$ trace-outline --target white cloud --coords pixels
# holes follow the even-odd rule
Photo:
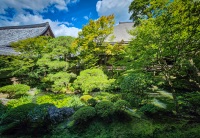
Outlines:
[[[57,25],[52,28],[52,30],[54,30],[55,35],[58,36],[70,36],[77,37],[78,36],[78,32],[79,32],[82,30],[74,27],[68,27],[63,24],[59,26],[57,26]]]
[[[3,19],[0,15],[0,26],[11,26],[22,25],[37,24],[46,22],[50,22],[49,23],[51,27],[53,32],[54,32],[55,36],[72,36],[76,37],[78,36],[78,32],[82,30],[74,27],[69,27],[65,25],[71,25],[71,23],[65,22],[53,21],[49,19],[42,19],[44,18],[40,15],[35,15],[27,14],[29,15],[21,14],[17,14],[11,21],[8,17],[6,20],[5,16]]]
[[[82,17],[87,20],[89,20],[89,17],[87,16]]]
[[[88,16],[86,16],[82,17],[86,20],[89,20],[91,18],[92,14],[91,11]]]
[[[133,0],[101,0],[103,1],[98,1],[96,5],[96,9],[97,11],[99,16],[105,16],[113,14],[115,15],[115,19],[116,23],[121,22],[130,21],[129,18],[130,18],[130,14],[128,12],[128,8],[132,1]]]
[[[71,18],[72,21],[76,21],[78,19],[74,17]]]
[[[51,13],[55,11],[51,8],[48,7],[51,6],[52,6],[59,10],[63,10],[68,11],[67,5],[71,3],[76,3],[80,1],[78,0],[0,0],[0,14],[5,14],[9,11],[6,11],[7,8],[14,8],[16,12],[15,13],[13,17],[13,18],[0,15],[0,26],[13,26],[22,25],[37,24],[47,22],[49,22],[53,32],[54,32],[55,36],[59,36],[66,35],[77,37],[79,31],[81,31],[80,29],[73,27],[67,27],[69,26],[73,26],[73,24],[68,22],[53,21],[50,19],[45,19],[39,14],[42,12],[48,12],[49,9]],[[32,14],[29,13],[24,10],[24,9],[28,9],[33,10],[34,13]]]
[[[54,6],[59,10],[64,10],[68,11],[67,5],[70,3],[75,3],[79,1],[80,0],[0,0],[0,14],[5,14],[6,12],[5,10],[8,8],[13,8],[18,12],[23,12],[23,13],[25,12],[24,9],[29,9],[34,11],[35,12],[42,12],[47,10],[48,6]]]

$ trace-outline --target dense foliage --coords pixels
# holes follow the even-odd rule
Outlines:
[[[107,76],[106,76],[102,70],[98,69],[86,69],[88,70],[81,71],[80,74],[74,82],[74,87],[77,89],[82,89],[80,90],[86,94],[93,91],[94,90],[106,90],[106,88],[107,88],[115,81],[112,79],[109,80]]]
[[[4,76],[17,78],[19,84],[6,86],[7,81],[1,83],[0,94],[3,97],[8,96],[13,99],[1,98],[0,107],[0,137],[35,137],[43,137],[98,138],[102,137],[111,138],[161,138],[165,137],[172,138],[196,138],[200,137],[199,131],[200,129],[200,106],[199,102],[200,98],[200,46],[200,17],[200,1],[166,0],[133,0],[129,8],[129,11],[133,20],[135,25],[129,33],[133,36],[129,44],[124,46],[123,42],[112,45],[105,41],[113,31],[114,19],[113,15],[100,17],[98,20],[91,20],[85,25],[77,38],[67,37],[59,37],[55,38],[43,37],[31,38],[14,43],[13,46],[21,54],[17,56],[0,57],[0,75],[7,72]],[[112,70],[107,70],[106,66],[112,66]],[[103,60],[108,62],[103,64]]]
[[[96,111],[97,111],[97,115],[103,118],[106,117],[108,117],[113,114],[115,109],[114,110],[114,106],[112,102],[107,101],[103,101],[98,103],[97,103],[95,107]]]
[[[8,85],[0,88],[0,93],[4,93],[8,94],[8,98],[19,98],[19,97],[28,95],[28,91],[30,90],[30,87],[26,85],[22,84],[16,84],[14,85]]]
[[[61,92],[63,93],[67,92],[69,83],[70,83],[71,78],[75,77],[75,74],[69,72],[68,67],[69,69],[69,62],[71,58],[70,49],[71,44],[75,38],[67,36],[69,37],[66,37],[62,36],[51,40],[48,44],[47,47],[51,48],[49,52],[44,54],[39,60],[38,58],[37,65],[39,66],[39,70],[40,75],[42,75],[41,81],[43,85],[42,87],[49,88],[50,88],[50,90],[57,93],[57,92]]]
[[[95,116],[96,112],[94,107],[86,106],[87,107],[83,107],[79,109],[74,113],[73,118],[76,123],[81,123],[89,121],[91,119]]]
[[[134,60],[132,65],[135,70],[142,70],[146,69],[148,71],[154,72],[154,78],[163,83],[156,84],[173,94],[174,105],[176,112],[179,112],[178,97],[180,95],[185,91],[190,92],[199,90],[199,40],[199,15],[198,17],[199,2],[195,1],[181,1],[177,0],[172,2],[166,1],[150,1],[151,6],[147,8],[153,10],[153,16],[147,19],[143,20],[139,26],[135,30],[131,31],[131,35],[137,36],[130,42],[131,50],[130,54]]]
[[[88,24],[83,27],[81,32],[79,32],[79,36],[78,37],[75,41],[72,46],[72,48],[77,55],[78,52],[79,62],[80,66],[86,69],[96,66],[98,66],[98,64],[99,60],[103,60],[99,57],[101,56],[107,53],[106,52],[106,51],[109,47],[111,45],[104,42],[107,37],[111,34],[113,30],[114,20],[114,16],[112,15],[109,16],[103,16],[97,20],[96,21],[90,20]]]

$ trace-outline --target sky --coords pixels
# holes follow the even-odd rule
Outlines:
[[[89,20],[97,20],[99,17],[114,14],[115,16],[115,23],[117,24],[120,22],[125,22],[129,21],[130,13],[128,13],[128,8],[132,1],[133,0],[0,0],[0,27],[5,26],[15,26],[22,25],[37,24],[46,22],[50,22],[49,23],[56,37],[57,36],[72,36],[77,37],[79,31],[81,31],[81,28],[89,22]]]

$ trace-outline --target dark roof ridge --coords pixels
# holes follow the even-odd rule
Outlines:
[[[45,23],[38,24],[26,25],[16,26],[12,26],[0,27],[0,30],[9,29],[18,29],[31,28],[43,27],[47,26],[45,27],[49,26],[49,23],[47,22]]]

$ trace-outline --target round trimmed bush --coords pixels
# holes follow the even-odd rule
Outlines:
[[[80,74],[74,82],[74,84],[73,84],[75,88],[75,89],[80,90],[86,94],[95,90],[101,91],[106,89],[111,86],[111,85],[114,81],[114,79],[110,79],[110,81],[108,78],[101,69],[87,69],[82,71],[81,70]]]
[[[29,103],[27,104],[21,105],[15,108],[10,109],[3,117],[1,121],[2,124],[4,124],[16,122],[26,122],[27,120],[28,115],[29,111],[30,111],[37,106],[37,105],[33,103]]]
[[[49,104],[41,104],[43,105],[39,105],[32,109],[28,114],[28,118],[30,122],[32,125],[32,127],[37,127],[45,125],[45,124],[48,120],[47,121],[48,109],[50,107],[55,105]]]
[[[154,115],[154,114],[158,113],[161,109],[158,107],[152,104],[147,104],[143,106],[138,110],[148,116]]]
[[[128,102],[124,100],[118,100],[118,101],[114,103],[115,109],[118,110],[124,110],[128,107],[130,107],[130,106],[129,102]]]
[[[97,104],[97,100],[93,98],[92,98],[87,101],[88,105],[93,106],[93,107]]]
[[[92,96],[90,95],[84,95],[80,97],[80,100],[86,103],[87,103],[88,100],[92,98]]]
[[[73,108],[68,108],[66,107],[62,108],[58,108],[54,106],[52,106],[48,108],[48,118],[51,123],[56,124],[63,121],[65,119],[71,116],[72,114],[73,116],[74,110]]]
[[[108,101],[103,101],[98,103],[97,103],[95,107],[96,111],[98,116],[103,117],[101,118],[107,117],[113,114],[115,110],[114,107],[113,103]]]
[[[93,118],[96,114],[95,108],[94,107],[86,106],[87,107],[83,107],[79,109],[74,113],[73,117],[74,121],[79,123],[83,122],[87,122],[89,119]]]

